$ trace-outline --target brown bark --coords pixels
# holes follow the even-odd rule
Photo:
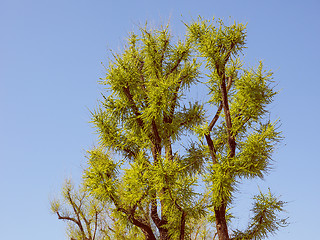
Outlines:
[[[225,216],[226,214],[226,208],[224,204],[220,204],[222,205],[218,208],[216,208],[214,209],[216,221],[216,226],[217,232],[219,239],[220,240],[229,240],[229,238],[227,224]]]
[[[213,164],[217,164],[216,155],[216,151],[212,140],[210,136],[210,132],[209,134],[206,134],[205,137],[208,145],[211,158],[212,158]]]
[[[120,207],[118,207],[117,210],[122,212],[126,214],[130,222],[141,229],[146,238],[146,240],[156,240],[156,239],[152,230],[148,223],[143,219],[134,215],[135,209],[132,209],[129,211]]]
[[[227,88],[225,82],[225,78],[224,74],[220,77],[222,77],[222,81],[220,85],[220,88],[222,96],[222,101],[223,109],[225,114],[225,118],[227,127],[228,137],[228,143],[230,151],[230,157],[234,157],[235,153],[235,148],[236,146],[234,134],[232,132],[232,124],[229,107],[227,92]]]
[[[73,222],[78,225],[79,228],[82,233],[84,233],[84,231],[80,221],[79,221],[74,218],[67,216],[61,216],[59,212],[57,211],[56,213],[58,217],[58,219],[64,220],[68,220]]]
[[[57,211],[57,214],[60,220],[61,219],[65,219],[70,220],[76,223],[78,226],[80,230],[84,237],[86,235],[80,219],[80,209],[73,200],[71,195],[69,190],[67,193],[67,198],[72,207],[74,212],[76,215],[77,220],[75,222],[73,219],[64,217],[61,217]]]
[[[218,163],[217,162],[216,155],[216,150],[213,143],[210,133],[218,120],[223,107],[223,103],[221,100],[220,103],[216,113],[214,117],[210,123],[208,127],[209,133],[205,135],[206,140],[209,148],[210,155],[214,164]],[[232,85],[232,78],[230,77],[228,77],[228,83],[226,89],[226,95],[230,89]]]
[[[180,227],[180,236],[179,240],[184,240],[185,238],[185,225],[186,217],[186,213],[187,212],[183,211],[182,212]]]
[[[228,100],[228,92],[231,87],[232,81],[231,77],[228,78],[228,82],[226,86],[226,79],[224,69],[217,68],[218,73],[221,78],[220,88],[222,99],[219,107],[215,116],[211,122],[209,126],[209,134],[205,135],[212,159],[214,163],[217,163],[216,158],[216,151],[213,144],[210,134],[210,132],[218,119],[222,110],[224,111],[227,130],[228,135],[229,155],[230,158],[233,158],[235,155],[236,144],[234,135],[232,131],[232,124]],[[219,206],[214,209],[216,221],[216,227],[219,240],[229,240],[228,230],[226,218],[226,205],[227,204],[223,203]]]

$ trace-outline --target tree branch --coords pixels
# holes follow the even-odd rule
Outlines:
[[[121,207],[118,207],[117,210],[122,212],[126,214],[130,222],[141,229],[144,233],[146,236],[148,240],[156,240],[156,239],[150,226],[145,223],[145,220],[139,217],[137,217],[133,214],[136,212],[132,209],[129,211]]]
[[[150,196],[152,197],[151,204],[151,217],[153,221],[157,227],[157,228],[161,228],[161,227],[163,223],[160,218],[158,214],[157,207],[156,193],[154,193]]]
[[[94,229],[93,240],[95,240],[96,232],[97,232],[98,218],[98,213],[95,209],[95,216]]]
[[[171,70],[167,73],[165,77],[167,78],[168,76],[176,70],[184,57],[187,52],[188,51],[183,51],[179,59],[178,59],[176,63]]]
[[[151,228],[148,224],[146,220],[140,217],[135,216],[135,211],[137,207],[137,206],[142,200],[145,196],[144,194],[131,209],[127,210],[124,208],[120,206],[120,205],[113,196],[110,196],[110,197],[117,209],[117,211],[119,211],[125,213],[128,218],[129,221],[133,224],[141,229],[145,235],[147,240],[156,240],[156,239]]]
[[[164,47],[163,45],[162,53],[160,61],[160,66],[162,70],[163,67],[163,62],[165,53],[167,48],[169,44],[169,41],[166,39],[164,42]]]
[[[59,220],[68,220],[74,222],[79,228],[83,235],[84,236],[85,236],[81,222],[74,218],[67,216],[61,216],[59,212],[57,210],[56,214],[57,214]]]
[[[210,131],[211,132],[213,128],[220,116],[220,114],[222,110],[223,104],[221,100],[220,103],[216,113],[214,117],[210,123],[208,127],[209,133],[205,135],[206,140],[209,147],[210,154],[213,162],[215,164],[217,163],[216,154],[216,150],[213,143],[212,139],[210,135]],[[227,92],[229,91],[232,85],[232,79],[233,78],[229,77],[228,78]]]
[[[154,146],[152,151],[155,162],[157,162],[158,156],[161,155],[161,139],[154,119],[153,119],[151,124],[152,134],[148,136],[152,142]],[[128,86],[122,88],[131,106],[136,117],[137,122],[139,126],[143,129],[144,128],[144,124],[141,118],[141,114],[138,109],[136,105],[130,92],[130,90]]]
[[[231,130],[232,130],[232,124],[229,107],[228,99],[227,90],[225,82],[225,78],[224,71],[222,75],[220,75],[221,79],[220,89],[222,96],[222,105],[224,110],[226,123],[227,127],[228,138],[228,142],[230,150],[230,155],[231,159],[233,156],[234,158],[236,145],[235,141],[235,138]]]
[[[216,151],[215,147],[214,146],[213,142],[211,138],[210,133],[206,134],[205,133],[206,142],[207,140],[207,145],[208,145],[211,158],[212,158],[213,164],[217,164]]]
[[[216,113],[214,117],[210,123],[209,126],[209,131],[210,133],[212,129],[216,123],[220,116],[220,115],[223,105],[221,100],[220,103]],[[232,81],[233,82],[231,77],[228,77],[227,91],[228,93],[232,85]]]
[[[91,220],[88,220],[86,216],[84,214],[81,208],[83,201],[84,197],[85,199],[86,194],[84,193],[81,197],[81,199],[79,199],[79,206],[75,205],[75,208],[76,206],[78,212],[82,218],[86,225],[88,236],[90,240],[92,238],[91,233],[91,227],[90,229]]]
[[[80,218],[79,213],[77,209],[76,205],[72,199],[69,188],[67,191],[67,198],[71,205],[75,214],[76,214],[77,220],[77,222],[76,222],[79,227],[80,230],[85,237],[85,232],[82,225]]]
[[[140,118],[141,116],[141,114],[138,109],[133,99],[133,97],[130,92],[129,86],[126,86],[122,88],[127,98],[128,99],[132,109],[136,117],[137,122],[140,127],[143,128],[144,125],[142,119]]]
[[[226,55],[224,61],[225,65],[226,64],[230,57],[233,49],[235,47],[236,43],[235,42],[231,44],[230,49]]]

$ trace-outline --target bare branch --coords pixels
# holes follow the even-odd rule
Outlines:
[[[78,208],[76,204],[73,200],[70,193],[70,189],[68,189],[67,192],[67,199],[71,205],[75,214],[76,214],[77,220],[77,225],[78,225],[80,230],[85,237],[85,232],[80,219],[80,214],[78,210]]]
[[[211,131],[218,119],[219,119],[223,104],[222,105],[222,101],[221,100],[217,111],[213,119],[212,120],[209,125],[209,132],[211,132]],[[228,93],[232,85],[232,78],[230,77],[228,77],[228,81],[227,90]]]
[[[213,164],[217,164],[216,151],[215,147],[214,146],[213,142],[211,138],[210,133],[209,134],[205,134],[205,137],[208,145],[211,158],[212,158]]]
[[[223,104],[221,100],[220,103],[216,113],[214,117],[210,123],[208,127],[209,133],[207,134],[205,134],[205,136],[209,149],[212,160],[215,165],[217,163],[216,154],[216,150],[213,143],[212,139],[210,135],[210,131],[211,132],[213,128],[220,116],[220,114],[222,110]],[[230,77],[228,77],[227,93],[229,91],[232,85],[232,78]]]

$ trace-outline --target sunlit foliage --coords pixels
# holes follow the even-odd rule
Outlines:
[[[276,145],[282,139],[278,121],[271,121],[268,107],[277,93],[273,87],[273,73],[265,70],[261,61],[255,68],[244,69],[241,57],[246,43],[246,25],[235,23],[228,26],[221,21],[210,21],[199,19],[190,24],[186,24],[187,34],[178,41],[171,35],[168,26],[157,28],[141,27],[140,32],[130,34],[126,45],[121,53],[114,53],[106,68],[106,76],[100,82],[105,88],[100,106],[92,112],[92,122],[99,136],[98,146],[88,152],[88,166],[84,173],[84,185],[87,194],[101,204],[108,204],[108,211],[112,211],[114,221],[121,231],[130,234],[139,232],[135,239],[191,239],[217,238],[221,239],[262,239],[273,233],[286,223],[284,219],[279,219],[277,213],[283,210],[283,203],[269,193],[256,196],[253,211],[254,215],[246,231],[227,229],[233,220],[228,210],[233,204],[233,198],[237,185],[245,178],[263,178],[270,168],[272,154]],[[208,101],[200,102],[191,100],[190,91],[203,84],[207,87]]]

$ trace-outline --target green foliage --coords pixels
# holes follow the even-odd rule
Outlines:
[[[84,175],[86,186],[95,195],[100,199],[107,201],[111,198],[115,196],[115,193],[117,189],[117,185],[116,174],[117,165],[113,161],[102,149],[97,148],[88,152],[89,154],[89,168],[85,171]]]
[[[243,178],[263,178],[270,168],[273,152],[281,137],[277,122],[271,123],[268,108],[277,92],[273,90],[272,72],[265,70],[261,61],[256,69],[247,69],[242,66],[241,52],[245,49],[246,35],[246,25],[235,23],[228,26],[221,21],[209,21],[200,19],[187,25],[187,35],[181,40],[175,40],[170,33],[168,26],[157,29],[141,28],[139,33],[132,33],[128,38],[127,44],[121,53],[113,53],[113,58],[106,69],[106,77],[99,82],[108,90],[96,111],[92,111],[92,122],[99,136],[99,146],[88,152],[88,166],[84,173],[84,184],[89,195],[100,203],[108,203],[109,218],[113,224],[113,239],[158,239],[162,240],[177,239],[184,240],[211,238],[230,239],[227,228],[232,222],[232,216],[228,209],[232,208],[234,192]],[[276,211],[282,211],[283,203],[270,194],[255,196],[254,216],[247,230],[243,232],[235,231],[233,239],[261,239],[274,232],[286,222],[276,217]],[[190,101],[189,94],[191,87],[203,84],[197,80],[202,77],[207,79],[203,83],[208,87],[208,102]],[[53,202],[52,209],[58,213],[61,205]],[[215,115],[208,114],[215,110]],[[203,69],[207,74],[200,73]]]
[[[241,66],[239,60],[239,59],[230,60],[230,56],[238,56],[241,51],[245,48],[245,42],[246,36],[245,25],[235,23],[230,26],[225,26],[223,22],[220,19],[216,27],[213,21],[202,20],[200,17],[199,21],[188,25],[189,34],[201,56],[203,57],[206,64],[206,68],[210,71],[208,83],[211,97],[211,103],[218,104],[221,99],[221,92],[217,91],[221,82],[225,76],[225,72],[232,73],[228,76],[234,77]]]
[[[252,211],[253,215],[251,219],[251,223],[249,225],[247,230],[243,232],[238,230],[235,231],[233,239],[236,240],[254,239],[258,240],[267,238],[269,234],[274,234],[280,227],[284,227],[288,225],[287,218],[281,218],[277,215],[285,210],[283,209],[285,202],[281,201],[270,192],[270,189],[267,194],[263,194],[262,192],[254,197],[255,202],[254,202]]]
[[[241,177],[251,178],[258,177],[263,178],[264,172],[268,171],[272,154],[276,143],[280,140],[280,133],[276,131],[276,127],[275,124],[268,123],[262,125],[257,129],[247,136],[246,140],[243,142],[239,142],[239,153],[235,159],[235,168],[234,172]]]

